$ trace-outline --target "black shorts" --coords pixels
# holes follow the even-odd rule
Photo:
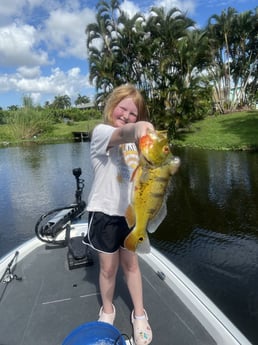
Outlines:
[[[124,217],[120,216],[110,216],[105,214],[101,212],[89,212],[89,223],[88,232],[83,241],[85,244],[89,245],[94,249],[101,252],[109,253],[113,253],[117,251],[120,247],[124,248],[124,241],[130,232],[130,230]]]

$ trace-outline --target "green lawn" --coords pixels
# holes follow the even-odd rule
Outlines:
[[[55,140],[62,139],[73,139],[72,131],[73,132],[88,132],[92,131],[92,130],[96,124],[100,122],[102,120],[88,120],[90,121],[85,121],[75,122],[70,124],[66,124],[62,123],[55,124],[52,131],[43,135],[40,139],[48,140],[55,139]]]
[[[249,111],[247,112],[235,113],[208,117],[191,125],[189,132],[181,133],[179,139],[174,141],[175,145],[183,146],[196,147],[209,149],[232,150],[258,150],[258,111]]]

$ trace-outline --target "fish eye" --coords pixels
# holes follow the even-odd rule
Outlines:
[[[170,150],[168,146],[167,145],[163,147],[163,152],[165,153],[169,153]]]

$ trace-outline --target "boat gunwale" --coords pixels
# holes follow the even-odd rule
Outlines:
[[[151,252],[148,254],[140,254],[141,258],[150,266],[155,270],[157,274],[161,273],[164,280],[171,289],[179,298],[188,309],[196,316],[198,320],[211,335],[218,344],[229,345],[252,345],[250,341],[245,336],[213,302],[207,295],[198,288],[196,284],[191,281],[182,271],[155,248],[151,246]]]

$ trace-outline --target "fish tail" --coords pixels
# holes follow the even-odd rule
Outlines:
[[[125,248],[131,251],[135,252],[137,248],[137,246],[146,240],[147,236],[147,234],[144,235],[142,232],[137,229],[137,227],[134,227],[132,231],[129,234],[124,241],[124,244]]]

